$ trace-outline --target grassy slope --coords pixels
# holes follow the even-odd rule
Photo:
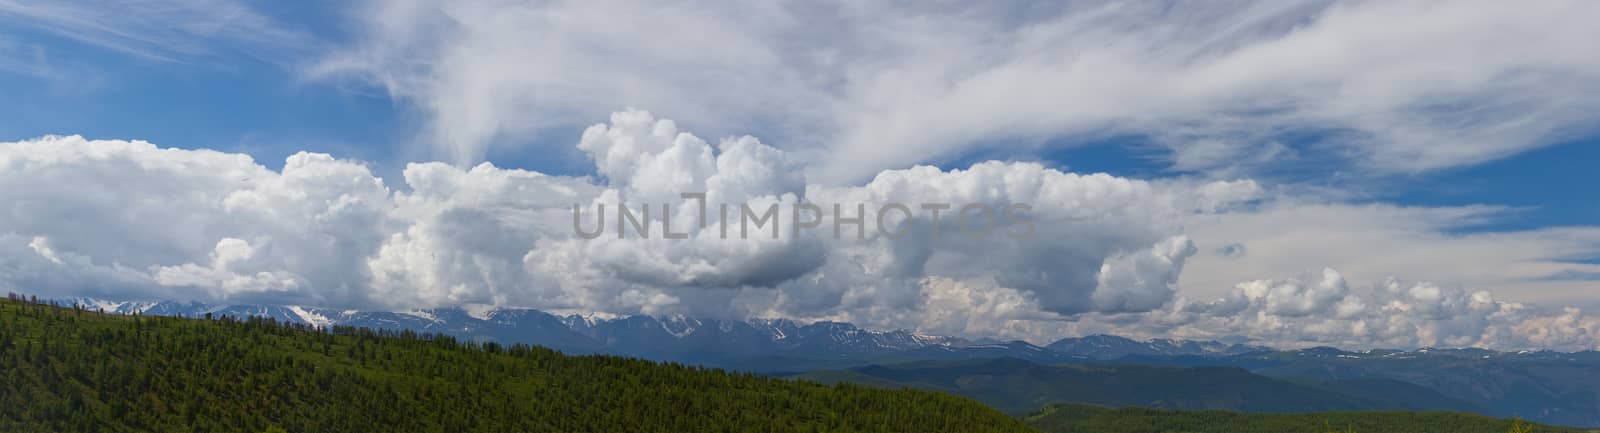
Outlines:
[[[109,316],[85,311],[0,301],[0,431],[182,432],[187,431],[393,432],[620,431],[822,431],[1015,432],[1031,430],[1019,421],[967,399],[925,391],[876,389],[849,385],[831,386],[604,356],[571,357],[539,348],[466,345],[452,339],[347,329],[324,333],[257,320],[218,320]]]
[[[1514,421],[1460,413],[1387,411],[1383,412],[1340,412],[1305,414],[1248,414],[1220,411],[1174,411],[1134,408],[1112,409],[1081,405],[1055,405],[1024,419],[1031,425],[1047,433],[1263,433],[1318,433],[1322,432],[1393,433],[1503,433],[1511,431]],[[1534,433],[1577,433],[1585,430],[1538,425],[1529,425]]]

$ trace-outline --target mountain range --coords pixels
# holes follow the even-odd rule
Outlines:
[[[1066,338],[1044,346],[1021,341],[975,340],[898,330],[870,330],[839,322],[800,323],[781,319],[724,320],[678,316],[601,316],[558,315],[532,309],[467,306],[395,312],[361,311],[298,306],[212,305],[194,302],[117,302],[87,298],[58,299],[58,303],[114,313],[195,317],[214,316],[261,317],[322,327],[347,326],[447,334],[469,341],[534,344],[573,354],[620,355],[832,382],[846,381],[879,386],[912,386],[968,395],[1014,413],[1058,402],[1185,409],[1225,409],[1252,412],[1387,409],[1457,410],[1571,426],[1600,426],[1600,352],[1569,353],[1546,351],[1503,352],[1480,349],[1440,349],[1348,351],[1326,346],[1288,351],[1246,344],[1160,339],[1142,341],[1106,335]],[[998,366],[1017,369],[1017,377],[986,374]],[[1238,391],[1218,406],[1215,392]],[[1137,394],[1111,390],[1136,384]],[[930,376],[907,379],[908,371]]]
[[[1372,410],[1436,410],[1468,412],[1504,418],[1518,417],[1542,423],[1591,428],[1600,427],[1600,352],[1567,353],[1548,351],[1501,352],[1479,349],[1443,349],[1347,351],[1319,346],[1308,349],[1223,355],[1142,355],[1073,364],[1043,364],[1017,359],[996,359],[961,361],[928,361],[864,366],[830,371],[811,371],[797,377],[826,383],[847,382],[887,388],[910,387],[943,391],[971,397],[1015,415],[1045,404],[1064,402],[1115,407],[1224,410],[1244,412],[1307,412]]]
[[[1056,352],[1077,354],[1098,360],[1112,360],[1133,356],[1225,356],[1274,351],[1271,347],[1243,344],[1229,344],[1213,341],[1199,341],[1175,339],[1154,339],[1142,341],[1111,335],[1093,335],[1079,338],[1065,338],[1045,346],[1049,349]]]
[[[1374,433],[1492,433],[1515,432],[1564,433],[1595,433],[1590,430],[1536,424],[1517,419],[1498,419],[1479,415],[1450,412],[1380,411],[1300,413],[1288,414],[1254,413],[1208,410],[1193,411],[1141,408],[1110,408],[1088,405],[1063,404],[1047,407],[1024,418],[1030,425],[1044,433],[1137,433],[1160,432],[1213,433],[1351,432]]]
[[[611,317],[552,314],[534,309],[473,306],[426,309],[397,312],[346,310],[301,306],[241,305],[213,305],[195,302],[161,301],[121,302],[90,298],[68,298],[55,301],[62,305],[78,305],[110,313],[190,317],[219,316],[271,318],[281,322],[299,323],[322,327],[343,326],[409,330],[447,334],[468,340],[541,345],[572,354],[610,354],[762,372],[792,372],[921,359],[964,359],[1008,356],[1048,363],[1090,360],[1091,356],[1051,350],[1022,341],[991,341],[932,335],[900,330],[876,331],[838,322],[801,323],[784,319],[723,320],[682,316],[631,316]]]
[[[1517,417],[1549,424],[1594,428],[1600,425],[1600,352],[1517,351],[1503,352],[1480,349],[1441,349],[1348,351],[1327,347],[1257,352],[1228,355],[1191,355],[1145,354],[1071,364],[1042,364],[1016,359],[917,362],[863,366],[846,369],[808,372],[798,377],[827,383],[846,382],[889,388],[910,387],[944,391],[971,397],[1014,414],[1051,401],[1117,407],[1225,410],[1244,412],[1304,412],[1370,410],[1439,410],[1467,412],[1506,418]]]
[[[848,323],[832,322],[801,323],[784,319],[727,320],[681,316],[634,316],[559,315],[533,309],[480,306],[447,307],[396,312],[349,310],[304,306],[250,305],[219,305],[182,301],[117,301],[79,297],[58,299],[61,305],[77,305],[110,313],[195,317],[212,316],[261,317],[322,327],[345,326],[409,330],[447,334],[471,340],[535,344],[575,354],[610,354],[765,372],[796,372],[918,360],[944,360],[1009,357],[1044,363],[1085,362],[1135,356],[1223,356],[1272,350],[1266,347],[1203,341],[1161,339],[1142,341],[1107,335],[1063,339],[1044,347],[1018,340],[970,339],[898,330],[867,330]]]
[[[1386,380],[1418,385],[1483,408],[1479,413],[1505,417],[1514,416],[1552,424],[1589,427],[1600,426],[1600,352],[1591,351],[1571,353],[1550,351],[1528,351],[1504,352],[1480,349],[1422,349],[1410,351],[1386,350],[1349,351],[1328,347],[1297,350],[1253,353],[1218,357],[1194,356],[1141,356],[1119,358],[1118,363],[1186,367],[1214,366],[1242,368],[1265,376],[1312,381]]]
[[[890,389],[908,387],[940,391],[970,397],[1013,415],[1024,415],[1050,404],[1068,402],[1106,407],[1137,407],[1190,410],[1221,410],[1258,413],[1280,413],[1377,410],[1453,411],[1482,412],[1483,408],[1416,385],[1390,380],[1343,380],[1305,381],[1274,378],[1233,367],[1175,367],[1113,364],[1041,364],[1013,358],[948,361],[924,361],[887,365],[872,365],[844,370],[811,372],[797,377],[823,383],[847,382]]]
[[[120,316],[0,298],[0,432],[576,432],[890,432],[1034,432],[1019,420],[971,400],[934,392],[836,386],[613,356],[572,356],[528,345],[465,342],[447,335],[344,327],[325,329],[258,318],[185,319],[153,316]]]

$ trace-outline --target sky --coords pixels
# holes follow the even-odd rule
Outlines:
[[[872,328],[1044,342],[1089,333],[1238,340],[1281,345],[1593,350],[1600,341],[1600,198],[1592,165],[1600,159],[1599,4],[1591,2],[1390,2],[1330,1],[897,3],[887,2],[521,2],[148,0],[135,2],[0,1],[0,288],[39,295],[294,304],[390,310],[482,303],[575,312],[840,320]],[[686,227],[688,239],[581,239],[572,232],[572,208],[670,203],[679,226],[690,219],[683,192],[705,192],[710,203],[820,204],[822,218],[841,206],[942,202],[1030,206],[1031,236],[834,238],[826,228],[765,239],[721,239],[718,226]],[[928,214],[915,214],[911,226],[932,227]]]

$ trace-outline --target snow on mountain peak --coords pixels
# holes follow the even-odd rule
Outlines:
[[[465,304],[460,307],[467,312],[468,316],[476,319],[488,321],[499,311],[497,306],[485,304]]]
[[[334,321],[324,316],[308,310],[299,306],[288,306],[287,309],[298,317],[302,321],[319,328],[325,328],[333,325]]]
[[[411,316],[438,323],[443,323],[443,321],[429,311],[418,309],[420,310],[413,310],[397,312],[397,313]]]

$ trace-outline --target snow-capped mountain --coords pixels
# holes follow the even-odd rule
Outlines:
[[[880,331],[863,329],[849,323],[823,322],[804,324],[784,319],[723,320],[682,316],[611,316],[556,315],[534,309],[494,307],[477,305],[392,312],[345,310],[305,306],[213,305],[195,302],[159,301],[118,302],[91,298],[69,298],[56,301],[111,313],[194,317],[253,316],[322,327],[337,326],[401,329],[448,334],[470,340],[541,345],[572,353],[601,353],[634,356],[648,359],[751,369],[790,370],[912,360],[1013,357],[1049,363],[1109,360],[1130,356],[1225,356],[1269,350],[1258,346],[1162,339],[1142,341],[1107,335],[1062,339],[1045,348],[1020,341],[976,340],[923,334],[901,330]]]
[[[825,322],[803,324],[783,319],[720,320],[680,316],[639,316],[607,317],[571,315],[559,316],[532,309],[467,306],[392,312],[359,311],[300,306],[212,305],[197,302],[151,301],[118,302],[91,298],[71,298],[56,300],[61,304],[74,304],[109,313],[197,317],[207,316],[266,317],[285,322],[322,326],[350,326],[409,330],[449,334],[465,339],[541,345],[572,353],[603,353],[635,356],[648,359],[715,365],[747,365],[742,359],[869,360],[879,356],[931,347],[940,347],[958,351],[973,344],[960,338],[928,335],[901,330],[885,331],[866,330],[847,323]],[[1043,349],[1016,341],[1035,350]]]

